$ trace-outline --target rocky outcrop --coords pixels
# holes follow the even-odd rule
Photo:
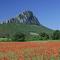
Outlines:
[[[37,18],[33,15],[32,11],[25,11],[23,12],[16,17],[14,18],[10,18],[12,19],[8,20],[8,23],[18,23],[27,24],[40,25],[40,24]]]

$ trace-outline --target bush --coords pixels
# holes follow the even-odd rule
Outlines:
[[[13,40],[13,41],[22,42],[26,41],[25,40],[25,34],[21,33],[16,33],[15,35],[14,33]]]
[[[47,33],[43,32],[41,33],[40,34],[40,38],[41,40],[45,40],[49,39],[49,35]]]
[[[0,33],[0,38],[8,38],[9,36],[9,34],[7,33]]]
[[[59,30],[55,30],[53,33],[52,38],[54,40],[59,40],[60,38],[60,31]]]

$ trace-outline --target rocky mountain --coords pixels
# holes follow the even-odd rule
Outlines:
[[[46,27],[39,23],[38,18],[37,20],[36,16],[33,16],[35,15],[31,12],[33,11],[25,11],[19,14],[19,15],[14,18],[9,19],[7,22],[2,22],[4,23],[0,24],[0,37],[4,37],[2,38],[10,36],[9,37],[9,38],[13,38],[12,37],[15,33],[19,33],[19,32],[23,33],[27,35],[26,40],[33,40],[33,35],[36,36],[38,36],[41,32],[45,32],[46,33],[50,36],[51,36],[53,32],[54,31]]]
[[[16,23],[29,24],[36,25],[40,25],[40,24],[37,18],[36,19],[36,15],[35,17],[32,11],[25,11],[23,12],[16,17],[14,18],[10,18],[12,19],[8,20],[8,23]]]

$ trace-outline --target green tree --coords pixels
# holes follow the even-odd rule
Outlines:
[[[40,36],[41,40],[45,40],[49,39],[49,35],[47,33],[43,32],[39,34],[41,35]]]
[[[53,33],[52,38],[54,40],[59,40],[60,38],[60,31],[59,30],[55,30]]]
[[[21,33],[16,33],[15,35],[14,33],[13,40],[13,41],[24,42],[25,40],[25,34]]]

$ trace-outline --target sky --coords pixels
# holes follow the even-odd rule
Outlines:
[[[33,12],[34,14],[38,19],[41,24],[51,29],[56,29],[54,30],[59,29],[60,29],[60,0],[0,0],[0,22],[4,21],[16,16],[20,13],[26,10],[29,10]]]

